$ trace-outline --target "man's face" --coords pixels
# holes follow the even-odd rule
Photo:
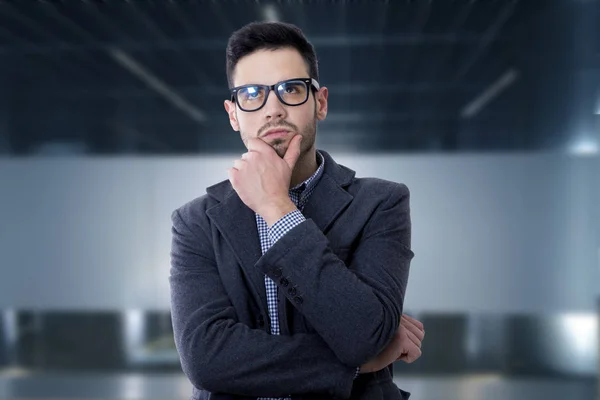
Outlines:
[[[284,156],[290,141],[296,133],[302,135],[301,156],[314,149],[317,120],[325,119],[327,112],[327,88],[323,87],[314,96],[310,93],[308,99],[304,104],[297,106],[290,106],[281,102],[273,91],[269,93],[266,103],[260,110],[248,112],[241,110],[235,103],[228,100],[225,101],[225,108],[229,116],[230,123],[233,129],[240,132],[241,137],[247,148],[247,138],[260,138],[272,146],[280,157]],[[234,71],[234,86],[253,84],[271,85],[289,79],[309,77],[308,68],[299,52],[294,49],[285,48],[276,50],[259,50],[240,59]],[[280,129],[284,132],[267,135],[272,129]],[[312,86],[307,89],[312,93]]]

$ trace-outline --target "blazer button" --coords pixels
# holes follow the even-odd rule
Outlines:
[[[291,287],[290,289],[289,287],[288,293],[292,296],[296,295],[297,291],[295,287]]]
[[[273,275],[276,277],[280,277],[282,274],[282,270],[280,268],[276,268],[278,269],[273,270]]]
[[[294,299],[294,301],[298,304],[302,304],[303,302],[303,298],[300,296],[296,296]]]
[[[282,286],[287,287],[289,285],[289,281],[285,278],[281,278],[280,283]]]

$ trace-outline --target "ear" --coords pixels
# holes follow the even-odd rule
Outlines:
[[[328,109],[328,89],[325,87],[321,87],[315,94],[316,103],[317,111],[317,120],[323,120],[326,118]]]
[[[237,119],[236,111],[236,107],[235,103],[229,100],[225,100],[224,102],[224,106],[229,118],[229,121],[234,131],[239,131],[239,123]]]

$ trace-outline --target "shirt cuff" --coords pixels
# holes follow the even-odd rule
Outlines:
[[[287,214],[280,219],[268,229],[268,234],[272,244],[274,244],[280,239],[287,233],[296,226],[305,221],[305,216],[297,209]]]

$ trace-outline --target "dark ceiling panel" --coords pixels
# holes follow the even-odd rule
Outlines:
[[[320,63],[321,83],[330,89],[330,119],[320,126],[330,140],[367,140],[371,143],[425,150],[433,143],[469,144],[456,139],[465,126],[487,127],[486,139],[498,133],[515,137],[489,141],[492,150],[495,144],[505,147],[515,143],[535,143],[540,132],[530,128],[535,114],[529,110],[535,92],[549,80],[559,79],[565,73],[541,69],[545,59],[556,59],[556,52],[569,46],[568,39],[556,44],[556,49],[539,46],[556,21],[562,21],[556,1],[510,1],[431,0],[362,2],[205,0],[187,1],[62,1],[50,2],[0,2],[0,73],[5,94],[10,101],[11,139],[19,149],[34,149],[40,140],[72,140],[78,133],[92,151],[119,148],[122,128],[114,121],[146,131],[151,139],[140,141],[139,151],[197,152],[227,149],[233,139],[206,141],[212,131],[231,131],[222,104],[228,94],[225,73],[225,47],[230,33],[246,23],[268,17],[270,6],[281,20],[298,24],[316,47]],[[497,99],[491,102],[471,120],[461,120],[461,110],[511,69],[520,77]],[[197,120],[165,95],[165,91],[206,117],[204,122]],[[47,121],[49,128],[42,133],[36,128]],[[394,131],[406,132],[395,140]],[[67,122],[71,112],[73,123]]]

